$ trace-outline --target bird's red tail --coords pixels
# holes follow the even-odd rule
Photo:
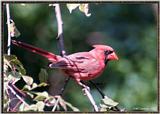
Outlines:
[[[45,57],[49,60],[53,62],[56,62],[57,60],[57,56],[54,54],[50,52],[48,52],[44,50],[33,46],[19,41],[13,40],[12,39],[12,44],[17,45],[15,46],[21,47],[28,50],[32,52],[40,55]]]

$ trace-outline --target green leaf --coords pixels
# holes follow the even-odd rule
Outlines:
[[[38,85],[35,83],[32,84],[32,88],[30,89],[35,89],[35,88],[48,86],[48,84],[43,82],[44,83],[41,83]]]
[[[38,109],[37,105],[35,104],[31,104],[33,105],[26,106],[23,111],[37,111]]]
[[[87,17],[91,16],[91,13],[88,13],[89,9],[89,5],[87,4],[82,4],[79,6],[79,10],[84,13]]]
[[[11,69],[11,66],[8,60],[4,57],[4,66],[3,64],[4,73],[6,73],[7,72],[10,67]]]
[[[9,28],[10,28],[10,33],[11,37],[19,37],[20,35],[20,33],[15,24],[13,20],[9,20],[11,21]]]
[[[42,100],[46,99],[46,97],[41,95],[39,95],[35,97],[34,100],[39,101],[44,101]]]
[[[24,111],[25,105],[23,102],[19,107],[19,111]]]
[[[44,83],[40,83],[38,86],[37,84],[37,87],[41,87],[46,86],[49,84],[42,82]]]
[[[17,58],[15,55],[11,55],[7,56],[9,55],[4,55],[4,61],[6,64],[7,65],[13,70],[15,71],[15,70],[21,74],[25,75],[26,73],[26,72],[22,64]]]
[[[101,100],[105,103],[104,104],[111,106],[113,106],[113,107],[118,105],[119,104],[108,97],[106,95],[104,99]]]
[[[67,7],[70,13],[72,13],[73,10],[77,8],[80,4],[66,4]]]
[[[45,103],[41,101],[40,101],[36,103],[38,110],[39,111],[44,111]]]
[[[22,77],[22,73],[18,72],[17,67],[18,65],[16,64],[20,64],[21,66],[20,60],[19,62],[15,55],[9,55],[11,56],[5,55],[3,56],[4,62],[4,66],[3,64],[4,72],[4,82],[7,82],[13,80],[11,81],[17,82]],[[12,62],[15,61],[16,61],[16,63]]]
[[[30,91],[26,91],[27,95],[31,97],[29,98],[32,98],[33,100],[34,96]]]
[[[68,4],[66,5],[70,13],[72,13],[73,9],[74,11],[78,6],[79,8],[79,10],[84,13],[87,17],[91,16],[91,13],[88,13],[89,9],[89,5],[87,4]]]
[[[8,77],[11,76],[11,78],[18,78],[19,79],[23,76],[18,72],[14,71],[12,71],[5,74],[8,74]]]
[[[18,72],[10,71],[12,72],[8,72],[6,73],[7,77],[4,78],[4,80],[7,84],[8,81],[12,81],[17,82],[19,79],[20,81],[21,76]]]
[[[101,112],[106,111],[108,111],[108,107],[106,105],[102,104],[100,104],[100,110]]]
[[[24,74],[22,77],[24,81],[25,81],[27,85],[32,85],[33,81],[33,78],[28,76],[24,76]]]
[[[46,70],[46,69],[41,68],[40,72],[38,76],[39,76],[39,79],[41,83],[43,82],[47,82],[48,80],[48,74]]]
[[[37,87],[38,86],[37,83],[33,83],[32,85],[32,89]]]
[[[39,101],[43,101],[44,99],[49,98],[49,96],[47,92],[34,92],[34,94],[38,95],[33,99]]]
[[[103,103],[100,104],[101,110],[100,108],[101,111],[105,111],[105,108],[107,110],[118,105],[119,104],[108,97],[106,95],[105,98],[100,101]]]
[[[31,87],[28,85],[26,85],[20,90],[25,91],[31,90]]]

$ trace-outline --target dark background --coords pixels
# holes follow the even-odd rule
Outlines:
[[[149,3],[89,3],[89,11],[92,16],[87,17],[77,9],[70,14],[65,3],[61,3],[61,9],[64,26],[64,40],[65,48],[68,54],[81,51],[88,51],[92,49],[91,45],[98,43],[110,45],[116,50],[119,60],[111,62],[108,64],[107,68],[101,76],[93,81],[100,84],[99,86],[104,92],[108,96],[119,103],[120,106],[128,110],[132,110],[157,111],[157,56],[158,58],[157,49],[157,33],[157,4]],[[54,8],[48,6],[48,3],[32,3],[23,5],[16,3],[12,3],[10,6],[11,16],[21,34],[16,40],[23,41],[59,55],[56,38],[57,36],[57,23],[55,15]],[[18,59],[23,63],[28,75],[33,77],[35,82],[39,83],[38,75],[41,68],[47,69],[49,76],[49,82],[51,86],[49,92],[52,94],[58,93],[64,82],[64,76],[56,70],[47,68],[48,60],[38,55],[32,53],[20,48],[12,46],[11,53],[17,55]],[[64,99],[83,111],[91,110],[91,105],[79,86],[72,80],[67,87],[64,94]],[[6,53],[7,30],[5,6],[3,11],[4,37],[4,52]],[[91,92],[97,103],[100,102],[101,97],[95,88],[90,85],[91,89]]]

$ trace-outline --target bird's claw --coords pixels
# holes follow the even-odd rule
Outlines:
[[[89,91],[90,91],[90,88],[87,86],[84,87]]]
[[[83,94],[86,95],[86,91],[88,91],[89,93],[90,89],[89,87],[85,85],[85,87],[81,90],[85,93]]]
[[[85,93],[87,93],[84,91],[90,91],[90,88],[81,82],[79,81],[77,81],[80,86],[84,88],[81,90]],[[84,94],[84,95],[85,95],[86,94]]]

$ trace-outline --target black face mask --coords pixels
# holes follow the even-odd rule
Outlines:
[[[104,52],[105,56],[105,61],[104,61],[106,65],[108,63],[109,59],[106,59],[109,54],[113,53],[113,51],[108,51],[108,50]]]
[[[108,51],[108,50],[104,52],[106,56],[107,56],[112,53],[114,52],[112,51]]]

